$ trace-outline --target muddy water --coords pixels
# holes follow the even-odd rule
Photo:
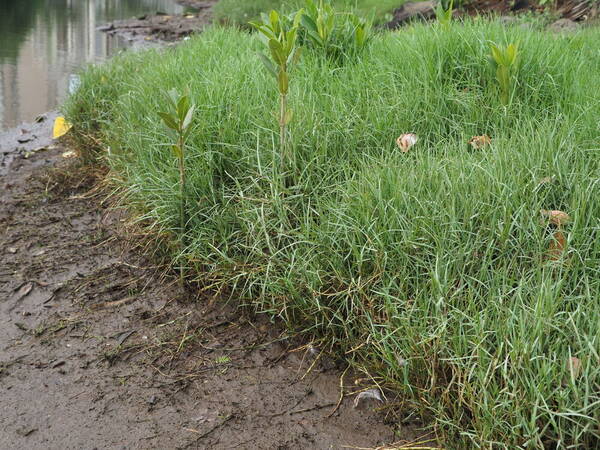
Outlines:
[[[22,122],[31,120],[37,115],[57,107],[64,99],[69,89],[77,85],[75,73],[86,63],[101,61],[115,52],[129,45],[124,39],[97,31],[97,27],[109,21],[159,12],[172,13],[181,13],[183,9],[172,0],[0,0],[0,132],[13,127]]]

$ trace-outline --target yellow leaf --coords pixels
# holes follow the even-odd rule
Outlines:
[[[55,139],[59,138],[64,135],[71,129],[72,125],[68,122],[66,121],[64,117],[60,116],[55,119],[53,131],[53,138]]]

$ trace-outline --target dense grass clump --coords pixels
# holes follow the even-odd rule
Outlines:
[[[294,70],[288,98],[295,111],[288,138],[293,157],[283,183],[278,167],[277,93],[256,55],[261,43],[242,31],[213,29],[173,50],[128,55],[86,72],[80,88],[65,107],[80,136],[92,133],[111,150],[105,156],[132,204],[157,233],[178,229],[177,167],[169,153],[169,139],[156,114],[166,107],[161,90],[188,88],[199,113],[187,145],[188,221],[185,251],[173,257],[186,260],[204,282],[224,286],[260,311],[284,318],[291,326],[319,336],[381,380],[394,386],[410,402],[430,416],[451,447],[593,448],[599,446],[600,394],[600,31],[561,36],[478,22],[441,28],[421,26],[377,36],[360,58],[339,65],[307,50]],[[490,43],[519,42],[520,60],[511,104],[503,107],[490,58]],[[554,230],[542,219],[541,210],[562,210],[572,217],[564,229],[567,249],[559,258],[547,257]],[[420,141],[405,154],[395,146],[395,138],[404,132],[416,132]],[[466,144],[473,135],[490,135],[492,144],[476,150]],[[580,370],[569,370],[569,358],[578,358]]]

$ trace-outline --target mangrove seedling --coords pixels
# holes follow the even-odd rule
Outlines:
[[[326,55],[335,58],[353,56],[365,47],[369,40],[371,26],[371,22],[362,18],[351,12],[347,13],[337,14],[329,0],[318,0],[318,3],[313,0],[306,0],[305,11],[302,15],[301,22],[303,32],[300,36],[313,47],[319,49]]]
[[[305,9],[301,19],[301,23],[305,30],[309,39],[317,46],[326,48],[330,38],[334,32],[336,19],[333,7],[327,2],[323,0],[319,0],[318,4],[311,0],[306,0]]]
[[[439,0],[438,4],[435,10],[435,14],[438,22],[445,28],[449,27],[452,20],[454,8],[454,0]]]
[[[286,143],[286,129],[292,117],[292,112],[287,106],[287,98],[289,87],[289,70],[292,64],[296,63],[300,53],[296,43],[299,24],[302,16],[303,10],[298,11],[292,19],[280,15],[273,9],[268,16],[263,15],[263,22],[250,22],[251,26],[261,33],[264,43],[269,48],[270,59],[261,52],[260,56],[265,66],[276,79],[279,95],[280,159],[282,170],[288,157]]]
[[[518,46],[512,43],[505,46],[501,46],[491,42],[490,46],[491,50],[492,62],[496,70],[496,78],[498,82],[500,90],[500,98],[503,105],[508,106],[510,102],[514,81],[514,73],[516,69],[518,57]]]
[[[174,156],[177,158],[179,171],[179,209],[180,243],[183,248],[184,242],[186,219],[185,206],[186,200],[185,191],[186,193],[185,158],[185,145],[192,129],[191,125],[195,109],[195,105],[190,103],[189,96],[185,94],[179,95],[175,89],[168,92],[167,98],[169,103],[170,110],[166,112],[158,112],[164,123],[171,131],[173,136],[174,142],[170,147]],[[180,268],[180,282],[183,283],[183,265]]]

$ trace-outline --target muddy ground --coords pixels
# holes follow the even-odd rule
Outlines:
[[[199,296],[193,286],[182,290],[169,272],[145,255],[143,241],[124,233],[127,214],[115,208],[99,184],[104,170],[83,167],[63,143],[38,146],[34,141],[25,143],[40,148],[37,152],[22,150],[5,159],[0,181],[0,361],[0,449],[177,449],[192,448],[287,449],[372,448],[394,442],[399,446],[423,436],[419,422],[404,423],[380,402],[353,404],[356,391],[370,387],[368,380],[355,384],[356,377],[348,371],[343,378],[343,398],[337,409],[345,366],[323,356],[315,362],[315,355],[278,325],[215,297]],[[5,151],[11,138],[15,149],[21,145],[16,139],[30,132],[20,130],[2,135]],[[45,128],[37,124],[35,140],[48,141],[50,119]]]

